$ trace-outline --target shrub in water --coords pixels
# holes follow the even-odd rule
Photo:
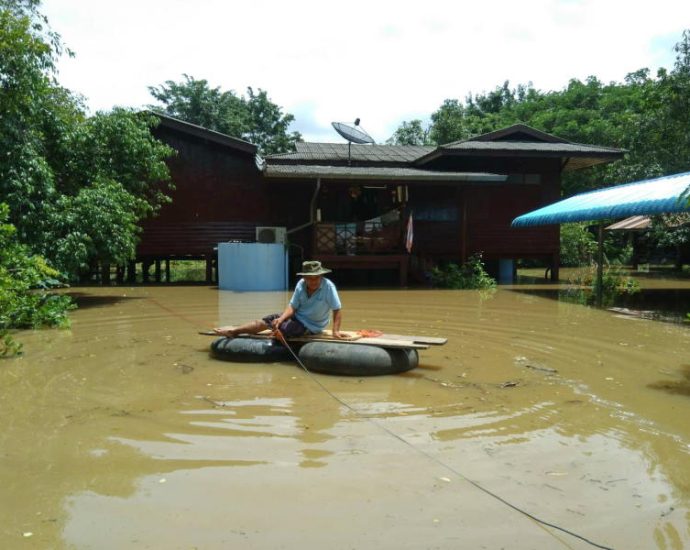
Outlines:
[[[496,281],[486,273],[481,253],[476,253],[469,257],[465,263],[460,266],[454,263],[450,263],[442,267],[434,267],[431,272],[431,279],[434,286],[445,288],[460,289],[488,289],[496,287]]]
[[[21,345],[15,342],[9,334],[10,329],[21,328],[35,328],[43,326],[65,327],[70,323],[66,313],[75,307],[70,297],[47,292],[52,288],[62,286],[58,279],[60,274],[48,265],[42,257],[30,254],[28,248],[16,242],[14,225],[5,223],[8,216],[8,207],[4,204],[0,204],[0,356],[12,355],[21,352]]]

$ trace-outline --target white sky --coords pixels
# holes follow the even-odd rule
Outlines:
[[[183,73],[244,96],[247,86],[265,89],[272,101],[297,118],[291,129],[300,131],[307,141],[343,141],[330,127],[332,121],[352,122],[356,117],[378,143],[387,140],[402,120],[426,119],[448,98],[464,99],[468,93],[488,92],[509,79],[512,87],[530,81],[539,90],[562,90],[570,79],[594,75],[605,82],[622,81],[627,73],[644,67],[672,69],[675,56],[672,47],[690,25],[690,0],[471,0],[386,1],[224,0],[44,0],[41,10],[77,57],[62,59],[58,66],[60,84],[84,96],[91,111],[108,110],[114,106],[140,107],[154,102],[147,89],[169,80],[180,81]]]

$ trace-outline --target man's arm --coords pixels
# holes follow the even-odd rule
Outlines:
[[[342,309],[333,310],[333,328],[332,333],[334,338],[341,338],[340,329],[342,317]]]
[[[295,311],[292,305],[288,304],[288,305],[282,314],[278,318],[274,320],[272,328],[277,329],[280,325],[282,323],[293,316]]]

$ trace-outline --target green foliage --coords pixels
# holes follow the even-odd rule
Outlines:
[[[150,130],[158,124],[158,118],[149,113],[138,113],[124,108],[116,108],[107,113],[97,113],[73,129],[64,141],[69,152],[64,155],[65,167],[55,167],[58,174],[57,188],[63,193],[74,195],[77,190],[98,180],[116,180],[135,200],[135,213],[140,218],[157,213],[161,206],[170,200],[165,193],[168,189],[169,172],[165,160],[174,153],[173,149],[152,138]]]
[[[647,68],[628,74],[623,83],[604,83],[592,75],[584,80],[572,79],[563,90],[544,92],[534,89],[531,83],[511,88],[507,81],[487,93],[466,96],[465,100],[447,99],[432,115],[428,136],[431,143],[439,145],[466,139],[518,123],[522,123],[577,143],[603,145],[627,149],[625,160],[587,170],[563,172],[563,193],[567,196],[588,190],[641,179],[690,170],[690,46],[690,30],[685,30],[675,47],[676,59],[673,70],[660,69],[653,78]],[[392,143],[403,142],[410,133],[412,122],[404,122],[391,139]],[[690,188],[687,197],[690,202]]]
[[[173,260],[170,262],[171,282],[206,282],[206,262],[202,260]]]
[[[639,294],[640,288],[639,282],[633,278],[621,272],[620,268],[612,267],[604,270],[602,277],[602,287],[604,296],[629,295]],[[592,291],[596,294],[598,287],[598,282],[595,277],[592,283]]]
[[[121,109],[88,117],[79,99],[56,83],[54,68],[56,59],[63,53],[60,37],[49,29],[46,19],[38,11],[39,2],[32,0],[0,0],[0,152],[0,196],[9,207],[9,221],[16,227],[18,240],[28,246],[31,252],[42,255],[74,279],[92,263],[131,259],[138,231],[137,224],[142,218],[155,214],[168,199],[166,194],[169,175],[165,160],[173,151],[153,138],[149,129],[159,121],[156,117]]]
[[[491,289],[496,287],[496,281],[488,275],[485,271],[481,253],[476,253],[469,258],[465,263],[460,266],[454,263],[450,263],[443,267],[434,267],[431,272],[431,278],[433,285],[444,288],[461,289]]]
[[[168,79],[163,85],[156,87],[150,86],[149,91],[156,100],[163,104],[163,113],[231,136],[241,136],[247,127],[248,118],[242,98],[238,97],[233,91],[221,91],[219,87],[211,88],[205,79],[197,80],[184,73],[184,81],[179,83]],[[151,105],[151,109],[158,110],[161,106]]]
[[[23,345],[12,338],[8,330],[0,329],[0,359],[9,356],[18,355],[22,353]]]
[[[416,119],[409,122],[404,121],[394,133],[392,137],[388,139],[386,143],[389,145],[410,145],[417,146],[430,145],[432,144],[429,132],[430,128],[424,128],[422,121],[418,119]]]
[[[61,270],[67,273],[78,273],[86,270],[94,260],[112,264],[121,264],[134,257],[137,236],[139,231],[137,209],[141,207],[140,202],[119,183],[111,180],[98,181],[81,189],[74,196],[62,195],[56,200],[44,232],[46,255],[50,257]]]
[[[690,242],[690,213],[677,213],[657,216],[652,217],[652,226],[650,235],[655,241],[659,247],[677,247]]]
[[[577,223],[563,224],[560,229],[560,261],[562,266],[579,266],[591,264],[593,256],[596,252],[597,244],[595,237],[588,229],[588,223]]]
[[[639,282],[622,271],[620,267],[605,267],[602,277],[602,293],[603,305],[611,305],[619,298],[636,294],[641,291]],[[598,286],[597,275],[597,268],[595,264],[591,264],[579,270],[569,277],[568,284],[573,286],[566,291],[566,297],[574,298],[578,302],[586,304],[593,304],[596,299]]]
[[[22,328],[35,328],[43,326],[68,326],[69,322],[67,312],[74,307],[71,300],[68,296],[50,293],[49,289],[60,286],[59,273],[48,265],[42,257],[31,254],[28,248],[17,241],[16,230],[13,225],[7,223],[9,209],[6,204],[0,203],[0,355],[18,353],[22,347],[14,341],[9,334],[9,329]]]
[[[206,79],[198,80],[184,73],[184,81],[176,82],[169,80],[157,87],[151,86],[149,90],[153,97],[162,104],[149,106],[154,110],[158,110],[168,115],[235,137],[239,137],[257,145],[262,153],[269,154],[289,151],[294,149],[294,143],[302,138],[298,132],[288,133],[289,126],[295,120],[292,114],[283,114],[281,108],[269,99],[266,91],[259,89],[255,92],[251,87],[247,87],[247,98],[239,96],[233,91],[222,91],[219,87],[211,88]]]

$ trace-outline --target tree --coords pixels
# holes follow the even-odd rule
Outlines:
[[[465,107],[456,99],[446,99],[436,112],[432,113],[431,118],[432,124],[430,130],[430,137],[432,142],[437,145],[449,143],[471,137],[471,133],[466,126],[465,120],[466,116],[465,111]]]
[[[417,119],[408,122],[404,120],[391,137],[385,142],[389,145],[411,145],[415,146],[432,145],[429,133],[429,128],[424,128],[422,121]]]
[[[0,196],[9,208],[8,220],[16,229],[16,238],[33,253],[41,254],[72,279],[78,278],[80,271],[97,262],[121,261],[132,258],[138,230],[137,221],[155,213],[167,199],[165,193],[169,173],[164,161],[174,151],[153,138],[150,129],[157,121],[156,117],[121,109],[88,117],[79,99],[58,84],[55,75],[55,61],[63,52],[59,36],[51,31],[44,16],[38,13],[38,0],[0,0],[0,151]]]
[[[252,87],[247,87],[247,97],[241,97],[232,91],[223,91],[218,87],[212,88],[206,80],[198,80],[183,73],[184,81],[176,82],[169,80],[157,87],[149,87],[150,94],[163,105],[151,105],[150,109],[232,136],[247,140],[257,145],[262,153],[267,154],[290,151],[294,149],[294,143],[302,138],[298,132],[289,133],[288,128],[295,118],[290,114],[283,114],[281,108],[270,100],[266,91],[259,89],[256,93]]]
[[[514,89],[506,82],[487,93],[466,96],[464,101],[448,98],[431,116],[430,138],[433,143],[440,144],[466,139],[520,122],[578,143],[603,145],[625,149],[628,153],[624,159],[613,164],[597,166],[585,171],[564,172],[563,177],[563,194],[567,196],[610,185],[690,170],[690,30],[686,30],[675,47],[676,59],[673,70],[660,69],[655,77],[651,77],[648,69],[644,68],[629,74],[623,83],[604,83],[592,75],[583,81],[572,79],[563,90],[548,92],[536,91],[531,84],[519,85]]]
[[[9,330],[15,328],[37,328],[43,326],[66,326],[69,322],[66,313],[74,307],[69,296],[51,294],[46,290],[58,284],[59,273],[53,269],[39,256],[32,254],[26,246],[18,242],[15,227],[7,222],[9,210],[6,204],[0,203],[0,357],[19,352],[22,347],[9,336]]]
[[[160,110],[166,114],[197,125],[235,137],[241,137],[246,130],[249,121],[245,102],[232,91],[222,92],[219,87],[211,88],[206,79],[198,80],[183,73],[184,82],[176,82],[169,80],[157,87],[150,86],[149,91],[153,97],[163,105],[155,105],[149,106],[154,110]]]

